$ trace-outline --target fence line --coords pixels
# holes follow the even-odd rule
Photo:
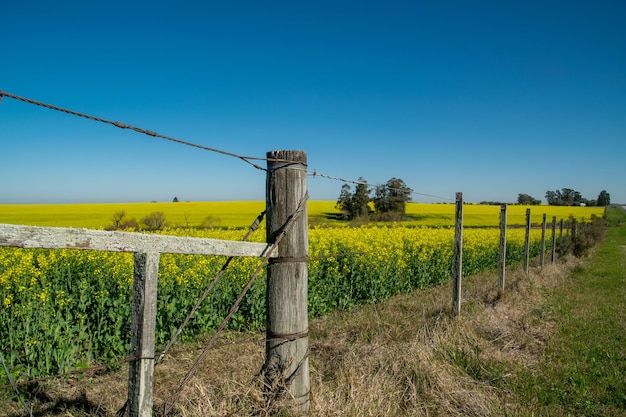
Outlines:
[[[462,197],[462,193],[457,193],[457,205],[455,213],[455,231],[454,254],[452,285],[452,315],[456,317],[460,315],[461,309],[462,257],[462,247],[463,243],[462,234],[463,226]],[[500,219],[500,242],[498,270],[499,274],[498,284],[498,292],[501,297],[504,294],[505,288],[506,252],[507,210],[507,204],[501,204]],[[524,243],[523,270],[525,274],[529,274],[530,249],[531,209],[527,207],[526,214],[526,226]],[[540,242],[540,266],[543,270],[546,245],[546,215],[544,212],[542,226],[542,234]],[[556,254],[556,216],[554,216],[552,222],[551,255],[551,263],[554,263]],[[572,239],[575,239],[576,227],[576,219],[571,220]],[[561,234],[563,229],[563,219],[561,219]]]
[[[145,242],[137,236],[152,236],[156,238],[156,243],[160,240],[167,240],[166,244],[156,245],[176,253],[185,253],[180,247],[180,241],[174,244],[168,240],[170,236],[154,235],[126,232],[107,232],[91,230],[56,228],[46,228],[30,226],[0,225],[0,246],[16,246],[26,248],[42,247],[49,248],[64,248],[94,250],[125,251],[130,252],[148,248],[150,244]],[[120,362],[139,362],[143,360],[155,360],[155,351],[147,354],[140,351]],[[268,244],[253,243],[252,246],[258,246],[255,250],[256,256],[265,256],[268,261],[275,248],[268,248]],[[303,198],[300,202],[297,210],[288,218],[295,223],[302,210],[303,203],[307,199]],[[269,331],[265,341],[285,342],[285,338],[277,337],[270,337]],[[115,237],[115,244],[102,244],[106,237]],[[556,216],[552,221],[553,225],[553,243],[556,238]],[[206,240],[199,238],[183,238],[182,242],[201,240]],[[542,250],[545,250],[545,233],[542,233]],[[462,193],[458,193],[457,197],[462,206]],[[36,244],[39,233],[43,237],[40,243]],[[458,218],[462,229],[462,210]],[[298,260],[305,263],[315,258]],[[231,308],[231,314],[236,310],[237,304]],[[174,403],[171,402],[167,410],[170,411]],[[239,302],[245,294],[245,291],[239,296]],[[286,232],[288,228],[280,228],[281,232]],[[156,352],[162,356],[167,352]],[[360,252],[343,255],[363,254]],[[258,217],[254,224],[261,222]],[[290,336],[290,341],[298,338]],[[16,386],[21,384],[11,384],[7,386]],[[555,244],[551,246],[554,253]],[[146,261],[139,259],[140,264]],[[506,224],[506,216],[504,216],[504,224]],[[208,241],[218,241],[213,238]],[[258,272],[264,265],[260,265]],[[460,284],[459,286],[459,300],[460,298]],[[526,213],[530,215],[529,208]],[[460,313],[460,301],[458,304]],[[213,344],[214,338],[209,344]],[[462,271],[459,266],[458,271]]]
[[[164,405],[165,414],[169,413],[211,346],[232,316],[259,274],[277,250],[279,256],[274,263],[279,266],[287,266],[293,262],[300,262],[306,273],[295,273],[296,278],[305,282],[295,286],[305,290],[303,297],[297,297],[304,303],[304,312],[295,314],[300,319],[307,316],[307,265],[308,246],[306,202],[308,198],[305,171],[295,167],[290,163],[276,162],[284,159],[273,158],[268,162],[267,179],[267,204],[269,215],[267,233],[267,244],[250,242],[236,242],[211,239],[141,234],[143,233],[6,225],[0,224],[0,245],[23,248],[76,249],[134,253],[134,278],[133,282],[130,354],[134,359],[130,361],[128,400],[117,414],[121,416],[127,412],[132,416],[151,416],[153,408],[153,385],[155,358],[154,342],[155,334],[157,286],[160,253],[264,257],[261,262],[211,339],[183,380],[180,386]],[[306,335],[297,338],[298,351],[305,352],[304,358],[298,360],[296,369],[279,369],[291,373],[287,380],[296,381],[304,379],[304,383],[288,384],[287,390],[297,401],[297,411],[306,412],[309,406],[308,324],[305,320]],[[268,312],[268,323],[282,323],[291,321],[292,309],[283,309],[282,304],[291,299],[293,288],[286,285],[284,281],[290,279],[291,272],[287,269],[286,274],[273,285],[283,297],[273,298],[268,295]],[[279,349],[292,339],[293,333],[283,339],[279,328],[276,332],[269,328],[265,337],[268,348],[277,338],[282,339],[275,349],[268,349],[265,369],[273,360],[281,364],[293,364],[293,352],[288,349]],[[306,153],[298,151],[276,151],[272,155],[290,155],[301,158],[300,167],[306,167]],[[294,235],[289,237],[284,245],[278,246],[297,222],[301,225]],[[285,256],[304,250],[302,261],[297,258]],[[272,277],[271,268],[268,272],[268,293],[272,292],[271,287]],[[260,215],[250,229],[256,228],[261,220]],[[298,196],[298,200],[290,196],[285,190]],[[290,208],[293,204],[297,204],[294,211]],[[279,390],[275,384],[272,389]],[[301,348],[303,340],[305,348]]]
[[[4,96],[29,103],[185,145],[237,158],[267,173],[268,184],[266,196],[267,207],[283,207],[269,213],[272,217],[278,210],[283,219],[268,221],[267,243],[222,241],[215,239],[182,237],[111,231],[7,225],[0,224],[0,245],[25,248],[76,249],[134,253],[133,315],[131,325],[131,355],[126,359],[130,362],[128,406],[130,415],[151,416],[153,407],[152,388],[154,366],[168,350],[171,344],[155,360],[154,341],[154,329],[156,312],[156,288],[160,253],[263,257],[263,259],[214,335],[205,347],[177,390],[164,405],[165,415],[170,411],[218,335],[237,309],[241,301],[263,267],[269,262],[268,283],[289,279],[304,280],[290,286],[301,291],[307,287],[308,238],[306,234],[306,201],[308,197],[306,175],[371,186],[365,182],[348,180],[307,170],[306,154],[293,151],[269,153],[267,159],[244,156],[162,135],[155,132],[81,113],[0,91],[0,99]],[[265,372],[279,369],[276,374],[266,373],[266,385],[275,388],[279,377],[286,381],[288,391],[295,403],[297,412],[306,412],[309,407],[308,327],[305,292],[296,296],[287,288],[276,287],[279,296],[268,305],[268,328],[266,334],[266,355]],[[456,193],[455,260],[453,290],[453,315],[459,315],[461,310],[463,193]],[[530,209],[527,210],[524,270],[528,274],[530,244]],[[294,239],[301,241],[297,244],[291,242],[285,246],[279,244],[300,217],[304,218]],[[289,172],[287,182],[290,186],[272,188],[270,184],[275,173]],[[545,249],[546,215],[544,213],[541,259],[542,268]],[[304,308],[300,305],[284,309],[281,304],[290,303],[294,299],[300,303],[304,298]],[[451,199],[430,194],[411,192],[415,194],[447,200]],[[263,160],[269,164],[266,170],[253,162]],[[277,249],[280,253],[275,262],[270,262],[270,258]],[[296,210],[284,209],[295,201],[298,201]],[[572,237],[576,236],[576,223],[572,222]],[[506,254],[501,256],[502,269],[506,264]],[[281,189],[288,190],[291,194],[279,195]],[[297,310],[297,321],[289,315]],[[553,242],[556,234],[554,217],[553,224]],[[499,285],[504,291],[504,274]],[[272,323],[282,323],[277,327],[272,327]],[[276,271],[289,271],[286,275]]]

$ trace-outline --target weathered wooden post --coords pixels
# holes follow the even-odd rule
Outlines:
[[[576,255],[577,253],[577,235],[578,231],[577,229],[578,227],[577,222],[575,218],[570,219],[570,226],[571,230],[570,232],[570,236],[572,247],[572,253]]]
[[[556,216],[553,216],[552,223],[551,247],[551,264],[554,264],[556,255],[556,224],[557,220]]]
[[[506,255],[506,242],[507,220],[507,204],[501,204],[500,221],[500,249],[499,272],[499,290],[500,294],[504,294],[505,284]]]
[[[530,238],[531,216],[531,211],[528,207],[526,211],[525,242],[524,251],[524,255],[523,270],[527,275],[529,271],[529,265],[530,243]]]
[[[130,362],[129,370],[128,413],[129,417],[152,417],[153,398],[154,352],[157,288],[159,260],[160,256],[158,252],[134,253],[134,280],[132,293],[130,357],[134,359]]]
[[[307,208],[307,160],[306,153],[302,151],[277,151],[268,152],[266,205],[267,209],[267,243],[273,243],[280,234],[285,232],[295,215],[297,218],[279,244],[277,253],[270,260],[267,271],[267,293],[266,297],[267,311],[265,376],[267,394],[277,400],[281,393],[287,392],[285,399],[290,398],[293,403],[293,409],[298,413],[308,413],[310,402],[310,381],[308,355],[309,351],[308,324],[308,231]]]
[[[453,290],[453,295],[452,312],[454,316],[460,315],[461,309],[461,295],[462,273],[462,248],[463,238],[462,234],[463,228],[463,197],[461,192],[456,192],[455,225],[454,259]]]
[[[545,267],[544,266],[545,260],[546,236],[546,220],[547,216],[544,212],[542,219],[542,232],[541,243],[540,264],[541,268]]]

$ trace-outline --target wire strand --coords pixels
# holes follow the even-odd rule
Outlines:
[[[358,185],[364,185],[368,187],[377,187],[380,185],[370,184],[365,181],[352,180],[344,178],[331,176],[329,175],[317,173],[316,171],[307,171],[307,174],[314,177],[320,177],[328,179],[340,181],[346,183],[350,183]],[[411,190],[411,194],[425,196],[445,200],[451,201],[455,201],[455,199],[440,196],[436,195],[418,192]],[[403,191],[405,190],[394,188],[389,188],[390,190],[399,191]]]
[[[107,124],[123,129],[128,129],[149,136],[166,140],[183,145],[228,156],[239,159],[259,170],[265,171],[267,169],[251,161],[261,161],[291,163],[296,163],[301,164],[300,162],[284,160],[246,156],[241,155],[219,149],[202,145],[160,134],[154,131],[140,128],[131,125],[94,116],[64,108],[50,104],[17,95],[0,90],[0,103],[3,96],[31,104],[95,121]],[[315,171],[306,171],[308,175],[334,180],[346,183],[358,184],[365,185],[369,187],[377,187],[362,181],[354,180],[318,173]],[[455,199],[440,196],[432,194],[418,192],[411,190],[411,194],[425,196],[450,201],[455,201]],[[405,191],[401,190],[392,188],[392,190]]]
[[[258,161],[289,162],[287,161],[239,155],[234,153],[190,142],[169,136],[163,135],[153,131],[136,127],[131,125],[94,116],[53,105],[13,94],[0,90],[0,97],[4,96],[28,103],[76,116],[103,123],[112,125],[122,129],[127,129],[153,137],[159,138],[180,144],[204,150],[221,154],[239,159],[247,163],[260,170],[266,170],[258,164],[250,162],[254,160]]]

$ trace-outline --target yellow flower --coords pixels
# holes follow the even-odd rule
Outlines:
[[[5,308],[9,308],[11,306],[14,296],[13,294],[9,294],[4,298],[4,302],[3,303]]]

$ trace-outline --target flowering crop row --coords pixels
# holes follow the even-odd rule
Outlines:
[[[4,355],[14,376],[19,380],[58,373],[96,362],[109,362],[127,355],[130,327],[130,304],[133,269],[133,254],[89,251],[0,248],[0,333],[0,350]],[[311,315],[320,316],[336,309],[347,309],[359,304],[383,300],[394,294],[447,281],[451,275],[454,233],[452,229],[392,227],[324,228],[310,230],[309,279],[309,310]],[[158,292],[156,342],[158,348],[164,346],[225,261],[225,257],[163,254],[160,259]],[[216,328],[261,260],[237,257],[182,334],[186,337]],[[499,231],[495,229],[467,229],[464,233],[464,274],[470,274],[497,266],[499,258]],[[262,329],[265,324],[265,280],[262,275],[255,283],[230,323],[231,329]],[[524,232],[521,228],[508,231],[508,262],[516,262],[522,259]],[[196,231],[197,236],[237,240],[242,231]],[[540,232],[532,231],[532,255],[538,254]],[[171,230],[167,233],[189,234],[189,230]],[[255,240],[264,240],[263,231],[256,233]],[[0,384],[7,377],[0,373]]]

